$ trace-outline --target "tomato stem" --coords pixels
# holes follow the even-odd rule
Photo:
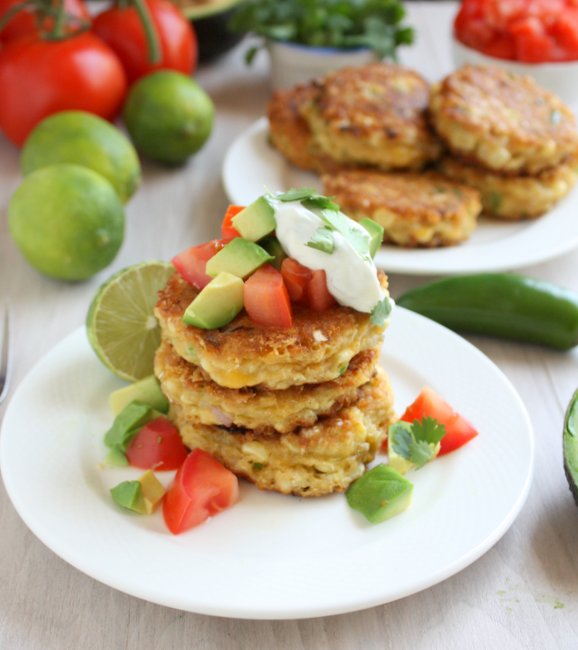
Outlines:
[[[63,30],[65,23],[65,19],[66,15],[64,9],[64,0],[56,0],[53,4],[55,18],[53,27],[50,33],[50,38],[57,40],[63,38]]]
[[[158,35],[149,10],[145,0],[133,0],[136,9],[144,29],[148,47],[149,58],[149,62],[153,64],[159,63],[161,59],[161,53]]]

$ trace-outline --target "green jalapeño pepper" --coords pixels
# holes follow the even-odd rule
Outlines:
[[[564,288],[542,281],[518,275],[503,273],[485,273],[452,277],[432,282],[407,292],[397,299],[397,304],[428,317],[454,330],[540,344],[563,350],[572,349],[578,342],[578,295]]]

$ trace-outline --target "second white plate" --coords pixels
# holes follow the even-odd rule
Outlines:
[[[574,192],[547,214],[536,220],[511,223],[482,219],[470,239],[459,246],[435,249],[407,249],[391,246],[383,246],[376,256],[376,264],[386,271],[420,275],[430,275],[512,270],[539,263],[563,254],[578,246],[578,230],[576,216],[578,209],[578,193]],[[238,137],[231,146],[226,156],[223,171],[223,179],[225,190],[232,203],[244,205],[252,201],[265,191],[284,191],[294,187],[315,187],[321,189],[321,182],[317,175],[299,170],[288,163],[268,142],[267,118],[261,118]]]

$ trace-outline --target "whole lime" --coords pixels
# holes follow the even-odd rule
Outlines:
[[[113,187],[104,177],[87,168],[70,164],[58,164],[40,169],[27,176],[12,196],[8,208],[8,220],[9,230],[15,242],[28,262],[40,272],[51,277],[68,280],[81,280],[86,279],[105,267],[113,260],[121,246],[124,235],[124,214],[123,207]]]
[[[90,168],[104,176],[114,186],[123,204],[133,195],[140,183],[141,169],[138,156],[132,144],[124,134],[108,122],[98,116],[82,111],[64,111],[48,117],[38,124],[30,134],[22,150],[21,163],[22,173],[26,175],[40,168],[59,163],[72,163]]]
[[[181,73],[164,70],[147,75],[134,84],[129,92],[123,111],[123,118],[134,144],[141,153],[151,159],[165,164],[176,165],[184,163],[188,157],[195,153],[204,145],[212,130],[214,117],[214,106],[206,92],[191,78]]]

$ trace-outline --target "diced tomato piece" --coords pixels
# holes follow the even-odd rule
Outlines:
[[[232,219],[240,212],[244,209],[244,206],[233,205],[229,205],[224,217],[221,227],[221,232],[223,240],[229,241],[237,237],[240,237],[240,233],[236,230],[232,224]]]
[[[244,307],[251,320],[261,325],[287,328],[292,326],[292,311],[288,292],[280,272],[270,265],[267,264],[261,267],[246,280],[244,286]]]
[[[203,244],[191,247],[178,254],[172,259],[172,263],[177,271],[184,280],[200,289],[204,288],[213,278],[206,274],[206,262],[220,250],[221,250],[226,242],[216,239]]]
[[[293,302],[305,304],[308,295],[306,294],[307,286],[312,276],[312,271],[308,268],[302,265],[294,259],[288,257],[283,260],[281,266],[281,273],[290,297]]]
[[[481,51],[486,54],[497,58],[510,60],[515,59],[516,51],[513,40],[507,36],[499,36],[481,48]]]
[[[163,515],[166,525],[173,534],[179,534],[202,523],[209,517],[218,513],[231,506],[238,500],[239,492],[238,480],[236,476],[210,455],[200,449],[194,449],[187,457],[176,473],[174,482],[169,489],[163,501]]]
[[[188,455],[188,451],[183,443],[178,429],[166,418],[161,416],[150,421],[141,428],[131,442],[126,452],[127,459],[132,466],[144,469],[167,470],[173,470],[179,467]]]
[[[551,28],[550,33],[557,43],[564,51],[569,60],[578,58],[578,10],[571,9],[567,9],[558,16]]]
[[[416,399],[406,410],[400,419],[407,422],[411,422],[428,417],[434,418],[446,426],[446,435],[441,439],[439,456],[448,453],[462,446],[478,435],[477,430],[464,417],[459,414],[431,388],[425,386]]]
[[[529,16],[514,21],[509,27],[509,31],[513,36],[516,52],[516,59],[523,62],[535,63],[548,61],[552,61],[553,42],[546,33],[543,25],[537,17],[533,16]]]
[[[314,270],[311,279],[307,286],[307,294],[308,304],[310,308],[316,311],[323,311],[336,304],[336,301],[332,294],[328,290],[326,278],[326,274],[324,270]]]

